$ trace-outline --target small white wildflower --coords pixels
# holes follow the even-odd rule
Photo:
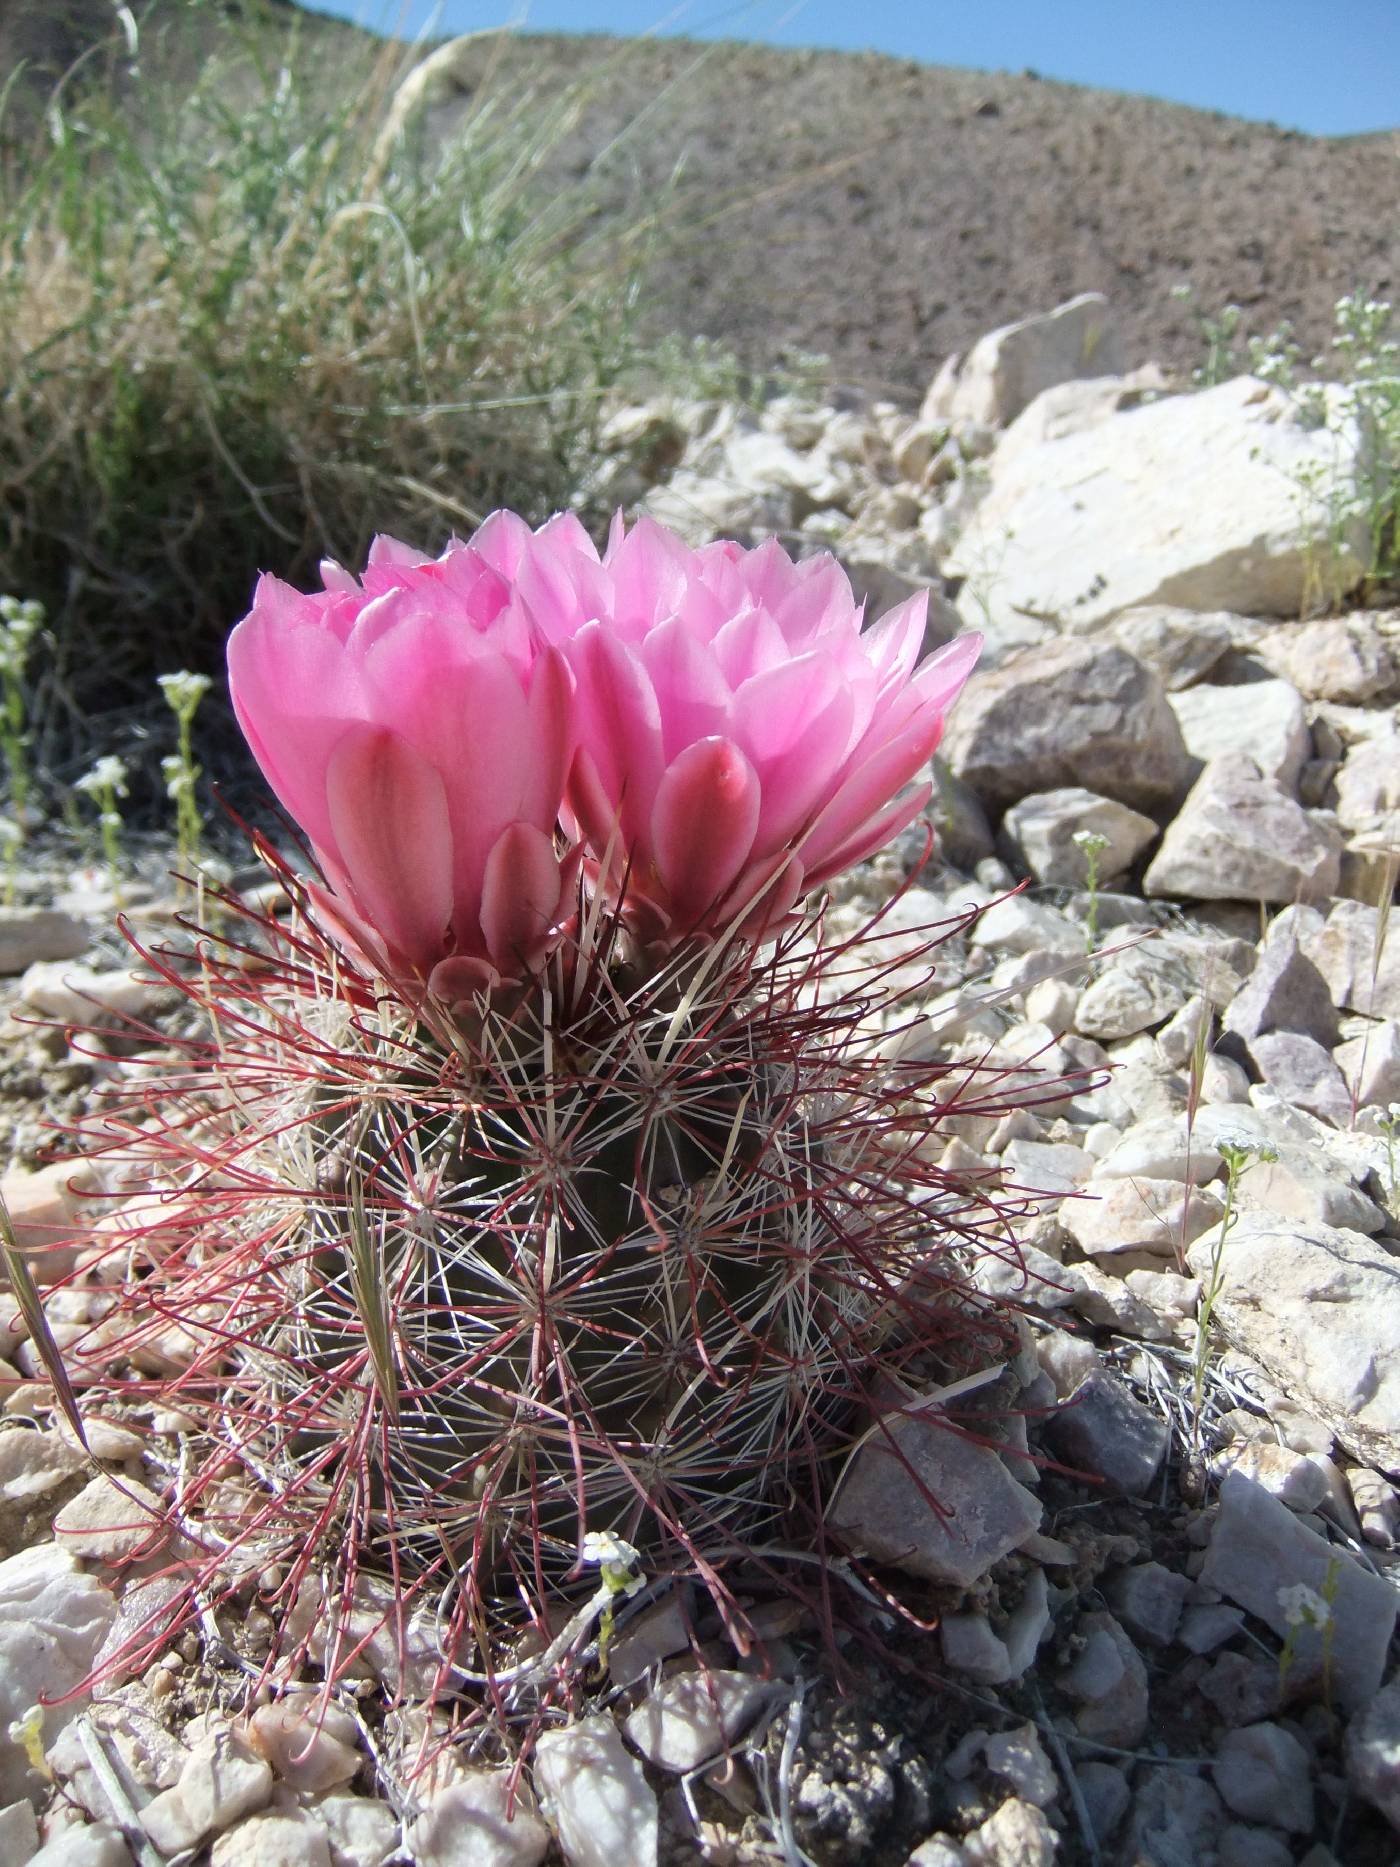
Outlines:
[[[0,816],[0,848],[7,852],[13,852],[24,840],[24,829],[10,817]]]
[[[106,792],[116,796],[128,796],[127,782],[128,769],[124,760],[115,755],[103,755],[96,760],[92,768],[74,782],[74,789],[87,795],[99,796]]]
[[[212,684],[210,677],[204,674],[184,670],[158,676],[158,683],[169,705],[177,714],[192,713]]]
[[[611,1532],[589,1532],[584,1535],[580,1547],[580,1558],[584,1563],[599,1566],[602,1582],[615,1593],[633,1594],[643,1586],[640,1552],[624,1539]]]
[[[1286,1625],[1293,1627],[1311,1626],[1320,1629],[1325,1628],[1332,1621],[1332,1608],[1322,1595],[1305,1583],[1300,1583],[1290,1586],[1279,1587],[1276,1598],[1283,1612]]]
[[[178,802],[180,798],[190,794],[193,789],[193,777],[183,759],[177,754],[170,754],[161,758],[161,770],[167,796],[173,801]]]

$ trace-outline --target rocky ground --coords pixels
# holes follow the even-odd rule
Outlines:
[[[922,1005],[920,1044],[1054,1094],[1007,1117],[959,1114],[936,1139],[945,1163],[1001,1189],[1013,1214],[1007,1247],[968,1266],[980,1287],[1022,1315],[1019,1354],[898,1429],[941,1514],[902,1467],[866,1447],[831,1501],[832,1520],[928,1628],[894,1625],[885,1660],[851,1646],[844,1694],[802,1616],[774,1609],[764,1665],[701,1620],[708,1675],[697,1675],[676,1598],[640,1599],[583,1721],[547,1732],[507,1825],[507,1778],[451,1755],[411,1777],[413,1713],[384,1713],[390,1657],[367,1648],[367,1680],[323,1715],[313,1693],[250,1687],[268,1630],[204,1627],[129,1682],[54,1704],[130,1632],[130,1574],[112,1564],[148,1535],[134,1504],[178,1470],[178,1422],[144,1413],[89,1422],[96,1470],[54,1410],[21,1315],[10,1306],[0,1486],[0,1861],[20,1867],[385,1867],[811,1862],[821,1867],[1179,1867],[1384,1867],[1400,1847],[1400,1495],[1400,948],[1388,923],[1400,840],[1400,617],[1365,580],[1361,529],[1299,496],[1325,473],[1354,477],[1365,448],[1341,399],[1319,426],[1277,391],[1247,379],[1177,396],[1157,371],[1116,374],[1123,347],[1108,306],[1090,299],[988,339],[931,387],[918,417],[893,405],[643,406],[613,416],[607,487],[699,536],[781,534],[800,551],[834,545],[877,609],[931,581],[930,643],[977,625],[989,643],[942,750],[935,854],[913,833],[844,883],[828,914],[839,933],[895,894],[881,959],[911,965],[921,926],[968,912]],[[0,964],[14,1021],[0,1055],[15,1160],[2,1185],[23,1244],[90,1220],[82,1170],[38,1164],[45,1121],[91,1107],[132,1046],[123,1016],[160,1028],[178,1001],[121,956],[100,877],[76,882],[34,871],[25,902],[0,914]],[[103,1288],[81,1277],[49,1298],[58,1339],[101,1316]],[[128,886],[138,925],[168,928],[170,904]],[[107,1026],[98,1054],[62,1026]]]

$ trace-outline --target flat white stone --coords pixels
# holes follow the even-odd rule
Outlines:
[[[176,1783],[153,1799],[140,1813],[142,1823],[154,1844],[169,1856],[190,1849],[266,1806],[274,1784],[270,1767],[252,1754],[226,1730],[201,1740],[192,1751]]]
[[[660,1820],[656,1800],[640,1762],[627,1751],[614,1721],[606,1714],[597,1714],[558,1730],[543,1733],[537,1743],[534,1768],[535,1781],[569,1867],[657,1867]]]
[[[679,1674],[663,1681],[628,1715],[624,1727],[629,1741],[653,1764],[676,1773],[688,1772],[715,1757],[744,1733],[771,1694],[765,1681],[737,1671],[713,1669]]]
[[[1360,1233],[1319,1224],[1305,1225],[1254,1213],[1242,1213],[1219,1252],[1222,1279],[1213,1318],[1229,1339],[1266,1369],[1287,1393],[1319,1416],[1360,1462],[1392,1470],[1400,1463],[1400,1259]],[[1205,1279],[1219,1243],[1214,1231],[1196,1240],[1188,1254],[1191,1269]]]
[[[327,1831],[312,1813],[299,1809],[280,1809],[252,1815],[218,1837],[210,1852],[210,1867],[332,1867]]]
[[[518,1784],[513,1795],[509,1771],[473,1769],[451,1781],[433,1796],[424,1813],[408,1825],[405,1838],[416,1867],[536,1867],[549,1848],[550,1834],[531,1808],[527,1788]]]
[[[961,577],[985,576],[981,594],[994,628],[1015,625],[1028,613],[1088,628],[1136,606],[1159,605],[1254,615],[1297,616],[1316,573],[1317,544],[1299,490],[1300,474],[1320,474],[1349,492],[1359,469],[1361,443],[1344,391],[1331,392],[1329,425],[1310,430],[1285,394],[1247,376],[1195,394],[1169,397],[1113,416],[1086,432],[1016,450],[1001,465],[993,456],[990,488],[951,555],[947,570]],[[1358,582],[1366,569],[1365,520],[1361,515],[1347,524],[1327,568],[1339,593]]]
[[[76,1688],[90,1671],[116,1613],[116,1598],[97,1578],[81,1573],[72,1554],[53,1544],[39,1544],[0,1563],[0,1733],[25,1717],[39,1702],[62,1698]],[[7,1803],[29,1794],[35,1786],[22,1749],[13,1743],[0,1744],[0,1797]],[[40,1726],[40,1737],[46,1752],[86,1701],[71,1697],[60,1704],[46,1703]]]

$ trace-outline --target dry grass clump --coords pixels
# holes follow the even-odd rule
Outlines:
[[[373,531],[387,530],[430,546],[504,501],[533,516],[566,502],[591,447],[601,394],[644,361],[630,333],[636,274],[649,228],[591,235],[590,175],[542,199],[536,172],[584,94],[549,103],[482,85],[450,141],[435,147],[424,118],[451,65],[451,48],[413,66],[399,45],[316,36],[311,22],[256,8],[235,21],[194,1],[138,43],[117,39],[103,75],[94,58],[55,92],[40,129],[0,144],[0,487],[0,587],[44,600],[66,653],[68,677],[88,706],[126,700],[161,666],[211,664],[260,567],[297,580],[324,554],[358,562]],[[359,65],[324,82],[329,46]],[[181,32],[198,26],[207,55],[194,59]]]

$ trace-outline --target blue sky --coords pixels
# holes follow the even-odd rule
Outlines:
[[[1048,77],[1105,88],[1143,93],[1320,134],[1344,134],[1400,126],[1400,0],[1099,0],[439,0],[308,0],[316,9],[410,36],[433,18],[438,36],[513,22],[538,31],[605,31],[626,35],[654,31],[757,40],[779,45],[872,49],[937,64],[1016,71],[1029,67]]]

